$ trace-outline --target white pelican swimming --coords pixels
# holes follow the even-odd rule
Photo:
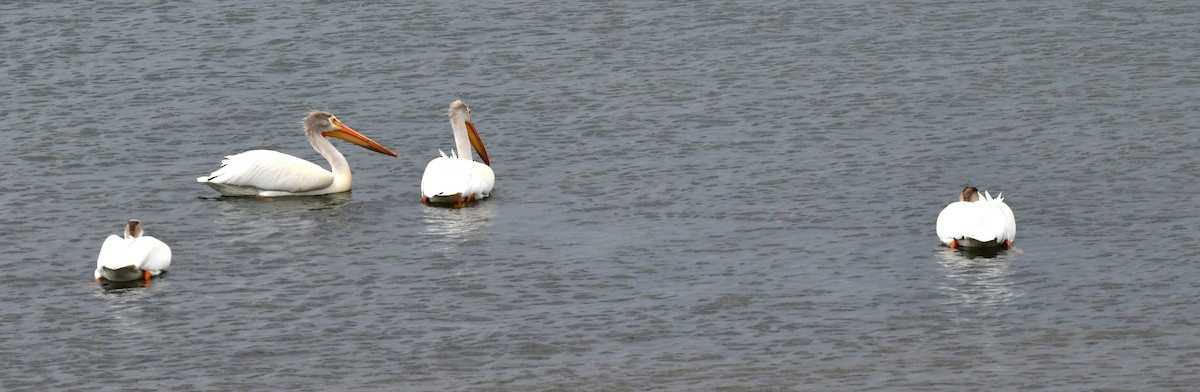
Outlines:
[[[147,283],[152,276],[156,276],[168,268],[171,262],[171,250],[165,243],[151,236],[145,236],[140,222],[135,219],[130,219],[127,224],[124,231],[124,237],[110,235],[103,244],[97,260],[97,267],[93,276],[98,280],[103,279],[117,282],[141,280]]]
[[[264,197],[285,196],[319,195],[349,191],[351,187],[351,171],[345,158],[326,137],[335,137],[383,154],[398,157],[395,153],[346,126],[330,113],[318,111],[309,112],[303,122],[306,137],[310,143],[331,165],[331,172],[311,162],[286,154],[269,150],[253,150],[226,157],[219,169],[207,176],[197,178],[198,182],[206,184],[226,196],[260,196]]]
[[[489,196],[494,184],[495,178],[488,155],[471,119],[471,111],[462,101],[457,100],[449,106],[449,117],[454,136],[456,148],[449,156],[439,150],[441,156],[432,160],[426,167],[421,183],[422,199],[423,203],[446,204],[461,207],[466,204]],[[471,146],[478,153],[483,163],[472,161]]]
[[[981,196],[976,187],[968,186],[963,189],[959,201],[950,204],[942,210],[937,219],[937,234],[942,243],[952,248],[965,247],[969,248],[990,247],[1011,248],[1015,239],[1016,224],[1013,212],[1003,201],[1002,193],[993,198],[986,192]]]

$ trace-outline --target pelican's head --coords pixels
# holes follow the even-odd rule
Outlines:
[[[127,239],[137,238],[142,236],[143,232],[142,227],[140,223],[137,219],[130,219],[124,231],[124,237]]]
[[[456,100],[450,104],[448,115],[452,121],[461,120],[467,122],[471,122],[470,109],[465,103],[460,100]]]
[[[303,123],[307,133],[318,133],[324,137],[333,137],[344,140],[367,149],[398,158],[397,154],[377,143],[340,122],[337,118],[330,113],[322,111],[313,111],[308,114]]]
[[[481,159],[483,163],[490,166],[490,160],[485,147],[472,121],[470,108],[460,100],[456,100],[450,105],[448,113],[452,126],[461,123],[465,125],[470,143]]]
[[[972,186],[966,186],[962,191],[960,197],[960,201],[964,201],[971,202],[978,201],[979,197],[978,189]]]

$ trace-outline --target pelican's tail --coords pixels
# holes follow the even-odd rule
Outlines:
[[[228,165],[241,154],[236,154],[227,156],[222,160],[219,168],[211,173],[210,175],[196,178],[199,183],[206,183],[210,182],[215,179],[219,176],[225,173],[225,170]]]

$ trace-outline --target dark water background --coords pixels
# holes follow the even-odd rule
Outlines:
[[[0,3],[0,253],[0,390],[998,390],[1029,389],[1191,390],[1200,383],[1198,163],[1200,147],[1200,5],[1189,1],[1124,2],[1016,1],[918,2],[414,2],[10,2]],[[338,142],[355,172],[353,195],[287,199],[223,199],[193,179],[214,170],[223,155],[267,147],[317,161],[297,122],[309,108],[322,108],[401,155],[397,160]],[[418,202],[423,165],[453,143],[444,112],[455,98],[470,104],[498,178],[494,198],[463,210],[427,208]],[[1003,194],[1017,215],[1019,251],[975,259],[938,246],[932,223],[965,183]],[[100,243],[132,217],[174,249],[171,273],[144,289],[104,291],[90,280]]]

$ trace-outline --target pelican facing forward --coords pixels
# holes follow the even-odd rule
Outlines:
[[[993,198],[986,192],[981,196],[976,187],[968,186],[963,189],[958,202],[951,203],[940,212],[937,221],[937,234],[942,243],[952,248],[995,248],[1010,249],[1015,239],[1016,224],[1013,212],[1003,201],[1002,193]]]
[[[219,169],[207,176],[197,178],[198,182],[206,184],[226,196],[260,196],[264,197],[285,196],[320,195],[349,191],[351,187],[351,171],[345,158],[326,137],[335,137],[379,153],[397,157],[397,154],[355,131],[342,123],[329,112],[314,111],[307,114],[303,122],[306,137],[315,150],[331,164],[332,172],[313,163],[291,155],[269,150],[253,150],[226,157]]]
[[[486,149],[473,124],[469,107],[460,100],[456,100],[449,106],[449,117],[455,141],[456,148],[448,157],[443,151],[439,150],[441,156],[432,160],[425,169],[421,183],[422,201],[427,204],[447,204],[457,207],[462,207],[466,204],[489,196],[494,184],[495,178]],[[478,153],[483,163],[472,161],[471,146]]]
[[[140,222],[135,219],[130,219],[127,224],[124,231],[124,236],[110,235],[103,244],[97,260],[97,267],[94,273],[95,280],[103,279],[116,282],[139,280],[149,283],[150,277],[158,275],[168,268],[171,262],[171,250],[165,243],[151,236],[145,236]]]

